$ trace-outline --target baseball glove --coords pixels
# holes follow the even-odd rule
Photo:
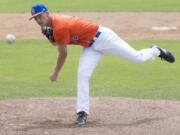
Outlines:
[[[55,41],[53,35],[53,29],[50,27],[42,27],[41,30],[42,30],[42,34],[47,37],[47,38],[50,42],[54,42]]]

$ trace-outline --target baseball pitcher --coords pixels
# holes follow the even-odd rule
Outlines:
[[[134,63],[139,63],[147,61],[158,57],[170,63],[176,62],[174,56],[168,51],[157,46],[153,46],[149,48],[143,49],[138,51],[133,48],[126,42],[119,37],[115,32],[110,29],[97,24],[91,23],[82,19],[75,17],[60,15],[53,15],[49,13],[47,7],[42,4],[36,4],[32,6],[31,12],[31,16],[30,20],[33,19],[40,25],[42,32],[52,44],[52,45],[57,46],[58,50],[58,56],[56,65],[50,77],[50,81],[56,81],[58,75],[62,68],[67,56],[67,45],[79,45],[84,48],[80,57],[78,70],[77,85],[77,106],[76,110],[77,116],[75,122],[76,124],[81,125],[85,124],[87,119],[87,115],[89,114],[89,81],[92,74],[96,66],[105,54],[113,55],[124,59]]]

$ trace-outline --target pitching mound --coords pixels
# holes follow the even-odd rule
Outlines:
[[[75,98],[50,98],[36,99],[18,100],[0,101],[0,135],[73,135],[91,135],[98,135],[102,134],[103,135],[179,135],[180,131],[180,102],[168,101],[164,101],[142,100],[123,98],[117,97],[98,97],[94,98],[91,98],[91,113],[85,126],[79,127],[73,124],[74,117],[74,113],[76,102]]]

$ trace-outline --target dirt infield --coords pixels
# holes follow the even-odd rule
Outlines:
[[[171,13],[151,12],[147,12],[143,13],[139,12],[134,13],[128,12],[113,12],[102,13],[104,12],[96,13],[92,12],[90,13],[86,12],[88,13],[65,13],[63,14],[67,14],[80,17],[95,23],[102,24],[100,25],[106,26],[113,29],[120,37],[127,39],[180,39],[179,33],[180,31],[180,13]],[[41,33],[39,27],[34,21],[28,21],[30,14],[25,13],[23,14],[0,14],[1,21],[0,22],[0,38],[4,38],[6,34],[11,33],[15,34],[16,35],[18,39],[36,39],[43,38]],[[172,27],[172,26],[177,28],[176,30],[172,29],[171,29],[167,31],[153,31],[151,28],[155,26],[162,27]]]
[[[75,98],[53,98],[18,100],[0,101],[0,134],[3,135],[73,135],[93,135],[158,135],[179,135],[180,131],[180,102],[166,101],[140,100],[134,99],[115,97],[98,97],[94,98],[91,98],[91,114],[88,119],[87,125],[80,127],[73,125],[74,116]]]

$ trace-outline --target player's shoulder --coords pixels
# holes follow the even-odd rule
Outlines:
[[[65,19],[72,19],[76,17],[74,16],[73,16],[65,14],[61,14],[60,16]]]
[[[62,16],[60,15],[53,15],[52,20],[52,22],[53,28],[57,28],[64,27],[65,23],[65,22]]]

